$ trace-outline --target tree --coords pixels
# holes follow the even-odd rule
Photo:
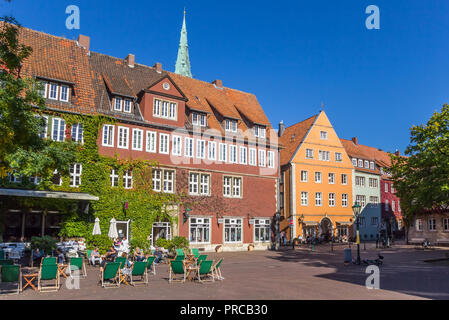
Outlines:
[[[45,101],[39,94],[40,86],[37,81],[31,78],[22,77],[21,68],[23,63],[32,53],[32,47],[21,44],[19,40],[20,25],[13,17],[1,17],[0,22],[0,177],[4,177],[9,173],[27,176],[40,176],[44,182],[44,187],[56,169],[61,173],[66,173],[70,164],[75,158],[76,145],[70,141],[66,142],[56,142],[39,137],[44,123],[44,118],[36,116],[45,110]]]
[[[392,176],[397,194],[401,200],[401,207],[405,213],[407,221],[410,221],[414,214],[429,210],[435,209],[440,210],[449,208],[449,105],[445,104],[440,112],[435,112],[428,122],[424,125],[414,126],[410,129],[411,133],[410,143],[405,152],[408,157],[392,156],[392,160],[393,164],[391,170]]]

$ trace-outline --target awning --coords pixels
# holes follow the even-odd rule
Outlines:
[[[345,221],[341,222],[342,221],[336,221],[336,225],[337,224],[348,226],[352,225],[352,222]]]
[[[318,226],[319,224],[319,222],[313,221],[303,221],[302,223],[306,226]]]
[[[0,196],[15,196],[22,197],[43,198],[47,198],[62,199],[73,200],[94,201],[98,201],[99,197],[91,195],[87,193],[66,192],[54,191],[40,191],[34,190],[12,189],[0,189]]]

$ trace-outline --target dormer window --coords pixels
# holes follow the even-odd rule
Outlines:
[[[226,131],[237,132],[237,122],[236,120],[226,119],[225,122],[225,129]]]
[[[115,97],[114,102],[114,111],[122,111],[122,107],[123,99],[120,97]]]
[[[255,137],[265,138],[266,136],[266,128],[262,126],[256,125],[254,127],[254,133]]]
[[[132,107],[132,103],[130,99],[125,99],[124,102],[124,112],[131,113]]]
[[[69,85],[59,83],[55,82],[40,81],[41,86],[42,86],[39,90],[40,95],[44,98],[47,98],[53,100],[65,102],[69,102],[70,93],[70,89]]]
[[[177,103],[156,99],[154,100],[153,112],[153,116],[155,117],[164,118],[172,120],[176,120],[177,118]]]
[[[61,101],[68,102],[69,98],[69,90],[68,86],[62,85],[60,87],[60,96],[59,100]]]
[[[192,124],[198,126],[205,127],[206,125],[206,115],[204,114],[194,112],[193,114],[192,112]]]

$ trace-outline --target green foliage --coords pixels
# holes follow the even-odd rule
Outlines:
[[[184,237],[183,237],[178,236],[174,237],[172,242],[173,246],[173,248],[178,249],[178,248],[183,249],[185,249],[189,247],[189,241]]]
[[[143,240],[139,238],[133,238],[130,242],[130,252],[132,252],[138,247],[141,249],[146,253],[150,253],[151,251],[151,244],[149,240]]]
[[[32,237],[30,243],[31,243],[31,247],[33,250],[37,248],[42,252],[47,255],[50,255],[54,249],[55,250],[57,247],[56,242],[52,237],[48,236],[45,236],[41,237]]]
[[[424,209],[441,208],[447,208],[449,203],[449,107],[446,103],[440,112],[435,112],[426,124],[414,126],[410,129],[411,133],[410,143],[405,152],[408,157],[392,156],[393,165],[391,171],[397,195],[401,198],[401,207],[407,216],[409,222],[415,213],[420,212]]]
[[[107,251],[112,245],[113,241],[106,235],[90,235],[86,237],[86,249],[91,250],[96,249],[94,248],[99,248],[100,255],[101,254],[105,254]]]
[[[172,241],[170,240],[165,239],[161,238],[158,238],[156,242],[156,246],[166,248],[164,249],[170,250],[172,247]]]

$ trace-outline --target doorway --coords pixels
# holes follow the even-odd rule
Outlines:
[[[152,227],[151,242],[152,246],[154,246],[159,238],[170,240],[172,239],[171,225],[170,222],[154,222]]]

